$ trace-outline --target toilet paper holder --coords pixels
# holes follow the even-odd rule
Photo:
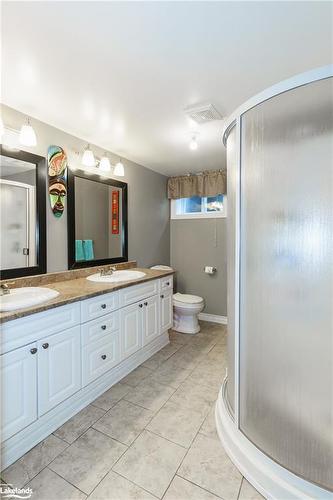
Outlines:
[[[204,271],[207,275],[208,274],[212,275],[216,273],[217,269],[216,267],[212,266],[206,266],[204,267]]]

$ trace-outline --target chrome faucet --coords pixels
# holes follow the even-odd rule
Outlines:
[[[3,296],[1,295],[6,295],[10,294],[10,289],[8,285],[9,284],[2,284],[0,287],[0,295]]]
[[[101,278],[103,276],[108,276],[113,274],[117,269],[115,266],[112,266],[108,269],[103,269],[105,268],[100,269],[100,274]]]

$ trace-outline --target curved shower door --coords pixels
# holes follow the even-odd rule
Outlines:
[[[329,489],[333,488],[333,253],[333,90],[332,79],[327,78],[286,92],[259,104],[241,116],[241,160],[240,293],[240,348],[239,425],[241,430],[255,445],[281,465],[302,477]]]

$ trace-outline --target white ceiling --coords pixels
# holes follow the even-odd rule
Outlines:
[[[295,74],[328,64],[332,61],[332,2],[277,2],[11,2],[2,2],[2,102],[21,111],[154,170],[168,175],[223,167],[225,161],[221,135],[223,122],[215,122],[201,126],[198,151],[189,151],[190,125],[182,110],[185,106],[211,101],[225,117],[245,100],[269,86]]]

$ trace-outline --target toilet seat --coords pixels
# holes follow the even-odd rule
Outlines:
[[[190,306],[192,305],[199,304],[203,303],[203,298],[199,296],[189,294],[185,294],[177,293],[173,295],[173,300],[174,304],[175,304],[179,303],[181,306],[185,306],[186,308],[186,305]]]

